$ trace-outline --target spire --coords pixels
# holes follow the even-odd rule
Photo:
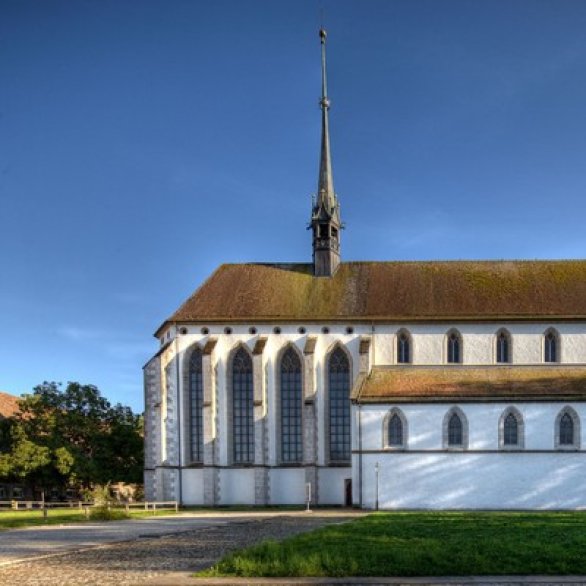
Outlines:
[[[329,131],[329,114],[330,103],[327,93],[326,48],[327,33],[322,27],[319,32],[321,46],[322,88],[320,103],[322,123],[321,128],[321,146],[317,197],[314,202],[312,212],[311,227],[313,231],[313,247],[314,275],[319,276],[332,276],[340,263],[339,246],[339,232],[342,227],[340,218],[338,201],[334,189],[331,159]]]
[[[322,213],[325,212],[332,216],[337,209],[337,203],[334,190],[330,148],[329,127],[329,117],[328,113],[330,106],[330,102],[327,95],[326,43],[327,35],[325,29],[321,28],[319,32],[321,44],[322,80],[322,93],[320,101],[320,106],[322,113],[322,130],[318,187],[317,206],[322,208]]]

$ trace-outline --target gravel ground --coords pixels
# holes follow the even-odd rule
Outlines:
[[[226,525],[206,527],[191,531],[103,546],[87,550],[20,563],[0,568],[0,584],[15,586],[64,586],[75,585],[124,586],[141,584],[172,571],[196,571],[210,566],[228,552],[271,538],[278,540],[328,524],[349,521],[349,517],[323,516],[275,517],[263,520],[253,520],[232,522]]]

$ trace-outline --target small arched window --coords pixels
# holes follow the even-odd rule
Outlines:
[[[499,424],[499,445],[501,449],[520,449],[524,447],[524,424],[522,415],[516,408],[510,407],[502,413]]]
[[[462,363],[462,342],[461,337],[458,331],[453,330],[448,333],[447,338],[447,363]]]
[[[199,348],[195,348],[192,353],[189,362],[189,455],[191,463],[203,463],[203,419],[202,415],[203,405],[203,382],[202,353]]]
[[[411,338],[408,332],[404,330],[400,330],[397,335],[397,363],[411,363]]]
[[[389,446],[394,447],[401,447],[403,444],[403,426],[401,420],[397,414],[393,414],[389,422]]]
[[[462,422],[458,414],[453,413],[450,418],[448,424],[448,445],[451,447],[458,447],[462,446],[463,440],[463,433]]]
[[[303,397],[301,361],[295,350],[290,347],[283,354],[280,367],[280,421],[281,461],[288,464],[301,463],[303,456],[302,433],[302,405]]]
[[[568,406],[561,410],[556,419],[555,430],[555,448],[563,450],[571,450],[580,448],[580,435],[581,433],[579,416],[573,408]]]
[[[555,329],[551,328],[545,332],[544,337],[544,362],[551,363],[559,362],[559,335]]]
[[[496,339],[496,363],[507,363],[511,362],[511,342],[510,335],[507,330],[503,329],[497,332]]]
[[[567,412],[560,418],[559,435],[559,445],[573,445],[574,441],[574,426],[573,421],[571,417]]]
[[[394,408],[386,414],[383,423],[383,447],[389,449],[404,449],[407,445],[407,439],[408,427],[407,420],[401,410],[397,408]]]
[[[232,435],[233,463],[238,464],[250,464],[254,462],[254,403],[253,370],[252,359],[246,350],[242,346],[234,356],[232,366]]]
[[[511,412],[504,418],[504,437],[503,442],[505,446],[518,446],[518,423],[516,418]]]
[[[328,366],[328,402],[329,442],[329,458],[331,462],[345,463],[350,461],[351,451],[351,428],[350,405],[350,365],[347,354],[338,346],[329,357]]]
[[[459,407],[454,407],[447,412],[444,418],[443,425],[443,445],[445,449],[467,449],[468,445],[468,424],[466,416]]]

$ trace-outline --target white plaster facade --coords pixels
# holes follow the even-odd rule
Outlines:
[[[409,424],[405,450],[392,450],[383,445],[383,419],[391,406],[362,406],[355,409],[355,418],[360,420],[362,446],[356,459],[363,478],[362,505],[367,508],[376,508],[376,464],[379,464],[378,500],[380,508],[441,509],[561,509],[586,508],[586,455],[582,450],[560,451],[555,448],[556,417],[568,404],[547,402],[543,403],[518,403],[513,406],[521,413],[524,423],[524,445],[523,449],[505,450],[499,447],[499,419],[511,403],[467,404],[458,405],[467,419],[469,433],[467,450],[445,450],[442,441],[442,420],[453,404],[411,404],[399,406]],[[573,404],[581,421],[586,417],[586,404]],[[584,446],[585,437],[583,427],[579,446]]]
[[[162,349],[145,367],[146,497],[159,500],[176,499],[187,505],[274,504],[300,504],[305,501],[306,483],[311,482],[314,503],[337,505],[346,504],[348,482],[352,479],[352,504],[373,509],[377,504],[381,508],[459,508],[564,509],[586,508],[586,428],[580,425],[577,449],[559,450],[555,440],[556,418],[563,407],[570,406],[582,422],[586,416],[586,403],[550,400],[537,402],[427,403],[394,404],[383,400],[380,405],[352,405],[352,460],[348,466],[329,466],[327,451],[327,358],[338,344],[349,354],[353,383],[373,367],[396,364],[396,335],[399,330],[408,330],[412,340],[412,358],[406,369],[419,365],[441,365],[446,363],[446,333],[455,328],[462,335],[462,365],[495,365],[495,334],[504,327],[511,336],[511,364],[544,365],[543,333],[553,326],[559,334],[559,362],[580,366],[586,364],[586,323],[576,322],[431,323],[360,324],[356,323],[278,324],[281,333],[274,333],[275,324],[215,324],[169,325],[161,334]],[[259,340],[265,341],[259,356],[255,356],[255,461],[251,466],[232,466],[229,458],[228,369],[231,353],[242,343],[252,354]],[[282,466],[279,460],[278,389],[279,362],[283,349],[292,344],[304,359],[304,444],[304,465]],[[203,465],[189,466],[187,445],[186,391],[183,374],[191,348],[204,347],[213,339],[205,383],[204,424],[205,461]],[[446,450],[442,437],[442,422],[447,411],[456,405],[466,416],[469,442],[465,450]],[[499,447],[499,418],[508,407],[514,407],[523,415],[523,448],[505,451]],[[399,408],[408,424],[406,446],[399,450],[384,447],[384,418],[392,408]],[[316,342],[312,351],[304,354],[308,338]],[[376,483],[375,464],[380,468]],[[360,340],[369,342],[363,349]]]

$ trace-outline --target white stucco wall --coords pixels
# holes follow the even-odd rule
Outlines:
[[[235,468],[231,469],[225,468],[220,471],[220,505],[231,505],[240,504],[253,505],[255,502],[255,488],[254,469],[246,468]]]
[[[385,509],[586,509],[586,459],[584,453],[476,453],[472,452],[456,453],[404,453],[363,456],[363,507],[375,508],[375,463],[379,461],[379,508]]]
[[[320,468],[318,471],[319,489],[318,498],[318,504],[345,505],[345,489],[346,481],[352,479],[352,471],[351,467],[340,467],[338,468]]]
[[[270,504],[274,505],[285,504],[303,504],[305,501],[305,473],[304,469],[298,468],[275,468],[270,470],[270,478],[269,482],[270,492]]]
[[[204,472],[202,468],[182,469],[182,493],[183,504],[188,505],[204,505]]]
[[[372,365],[396,364],[396,333],[403,328],[410,333],[412,341],[412,362],[416,365],[435,365],[445,363],[445,335],[453,327],[463,335],[463,364],[489,365],[495,363],[495,333],[505,327],[512,337],[512,363],[517,364],[541,364],[543,360],[543,334],[550,327],[555,327],[560,335],[560,362],[565,363],[586,364],[586,325],[577,323],[503,323],[483,324],[466,323],[432,324],[379,324],[374,327],[370,324],[306,324],[280,325],[281,333],[273,333],[276,324],[231,325],[232,334],[224,334],[225,324],[206,324],[208,334],[201,334],[202,323],[188,326],[186,335],[172,325],[161,336],[171,344],[161,355],[160,396],[150,433],[156,429],[159,437],[150,443],[157,446],[157,462],[152,462],[154,469],[166,463],[183,465],[187,464],[186,417],[179,411],[185,407],[183,376],[177,376],[176,352],[179,356],[179,373],[185,366],[186,350],[196,343],[203,347],[212,336],[218,340],[212,355],[214,398],[213,413],[218,454],[217,465],[228,466],[230,452],[227,407],[227,370],[230,353],[241,342],[251,350],[260,336],[268,338],[262,357],[262,381],[265,400],[261,416],[266,423],[265,462],[270,467],[269,498],[271,502],[291,502],[303,482],[301,469],[273,474],[273,467],[278,466],[278,407],[276,399],[279,353],[291,342],[302,354],[308,335],[316,338],[313,387],[316,393],[318,474],[320,503],[342,504],[344,500],[344,480],[352,476],[355,492],[359,470],[327,468],[326,383],[326,363],[328,354],[337,343],[341,343],[351,356],[353,380],[358,374],[360,337],[368,336],[372,338],[371,351]],[[493,404],[461,406],[469,418],[470,450],[492,450],[498,448],[498,420],[500,407]],[[426,407],[411,405],[409,409],[409,449],[430,450],[441,446],[441,418]],[[254,473],[242,468],[220,472],[220,500],[221,504],[254,502]],[[553,423],[549,423],[552,413],[540,403],[525,416],[526,449],[545,450],[553,443]],[[362,431],[364,450],[379,450],[382,445],[380,414],[365,412]],[[195,505],[200,493],[201,476],[188,471],[182,476],[184,500],[192,498]],[[156,494],[163,493],[163,484],[154,473],[148,472],[146,481],[158,486]],[[170,475],[165,482],[165,494],[179,490]],[[436,454],[438,461],[449,467],[455,455]],[[519,465],[529,470],[531,466],[521,459]],[[547,458],[554,456],[543,455],[543,466],[549,466]],[[249,333],[250,325],[258,328],[255,335]],[[353,428],[353,450],[358,440]],[[370,429],[369,417],[378,422]],[[298,332],[299,325],[306,328],[304,335]],[[324,325],[330,329],[328,334],[321,333]],[[288,473],[294,480],[285,482]],[[385,460],[396,456],[385,454]],[[350,325],[353,333],[345,331]]]
[[[375,508],[376,492],[375,464],[379,464],[379,508],[476,508],[543,509],[586,508],[586,451],[555,451],[555,419],[566,403],[514,403],[524,418],[524,448],[519,451],[508,452],[499,450],[499,418],[510,403],[458,404],[468,421],[469,443],[466,451],[446,451],[442,444],[442,425],[445,414],[454,405],[438,404],[364,406],[360,417],[362,430],[361,462],[362,470],[362,504],[368,508]],[[400,451],[383,449],[383,422],[385,414],[393,407],[400,407],[408,423],[407,448]],[[586,404],[571,404],[583,422],[586,415]],[[586,432],[581,424],[581,444],[583,448]]]
[[[586,327],[579,323],[558,323],[542,322],[528,323],[506,322],[479,324],[454,322],[447,324],[389,324],[375,326],[374,349],[374,362],[378,365],[396,364],[396,334],[401,329],[405,329],[412,335],[412,364],[427,365],[442,364],[446,362],[445,351],[446,347],[445,338],[448,331],[454,328],[461,332],[463,343],[463,364],[487,365],[495,363],[495,334],[502,328],[507,329],[512,339],[511,355],[513,364],[538,364],[543,362],[543,333],[552,326],[559,332],[561,345],[560,352],[561,363],[586,363]]]

